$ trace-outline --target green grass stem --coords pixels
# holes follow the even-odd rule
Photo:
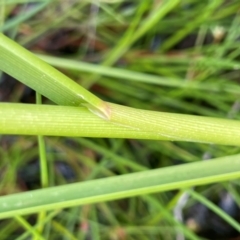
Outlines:
[[[199,142],[220,144],[227,145],[240,145],[240,122],[236,120],[223,119],[207,117],[151,111],[136,109],[114,104],[108,103],[109,112],[111,115],[109,120],[103,119],[93,114],[85,107],[71,107],[46,105],[16,104],[0,103],[0,133],[5,134],[37,135],[40,134],[48,136],[102,137],[109,138],[125,138],[146,139]]]

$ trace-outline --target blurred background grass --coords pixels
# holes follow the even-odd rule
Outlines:
[[[79,62],[85,62],[109,67],[113,70],[123,69],[123,76],[119,75],[112,76],[105,69],[103,74],[76,69],[70,64],[58,69],[104,100],[138,108],[160,111],[238,119],[240,104],[239,100],[240,14],[240,0],[234,0],[186,0],[180,1],[142,0],[99,0],[95,1],[63,0],[54,1],[38,0],[0,0],[0,8],[1,30],[19,43],[33,52],[53,56],[66,63],[69,59]],[[218,239],[239,239],[239,233],[201,203],[184,191],[180,190],[79,207],[50,213],[42,235],[47,239]],[[239,147],[209,145],[197,143],[107,139],[65,138],[45,137],[49,170],[50,186],[54,186],[133,172],[143,169],[151,169],[197,161],[239,153]],[[39,155],[37,137],[15,136],[0,136],[0,195],[40,188]],[[220,207],[236,220],[240,220],[240,209],[239,181],[234,181],[198,187],[194,189]],[[0,102],[35,103],[35,92],[3,73],[0,79]],[[0,221],[0,239],[31,239],[28,232],[14,219]],[[36,223],[36,216],[32,215],[25,218],[32,226]],[[52,104],[46,99],[42,99],[45,104]],[[134,161],[135,165],[127,163]]]

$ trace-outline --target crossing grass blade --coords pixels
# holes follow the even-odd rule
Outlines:
[[[104,115],[107,116],[107,109],[106,109],[103,101],[57,70],[51,66],[40,59],[36,56],[19,45],[4,35],[0,33],[0,69],[5,72],[12,76],[36,91],[42,95],[48,98],[54,102],[60,105],[79,106],[83,103],[87,103],[91,105]]]

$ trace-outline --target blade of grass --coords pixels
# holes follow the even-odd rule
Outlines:
[[[39,135],[38,136],[39,154],[40,159],[41,179],[41,184],[43,188],[49,186],[48,173],[47,161],[46,157],[46,153],[45,142],[43,136]],[[37,93],[36,94],[36,102],[41,105],[42,103],[41,95]]]
[[[185,27],[186,28],[181,29],[174,34],[173,35],[172,37],[168,38],[168,39],[161,47],[162,50],[165,51],[169,49],[190,33],[196,28],[200,26],[200,24],[201,24],[209,18],[209,16],[213,15],[214,11],[221,5],[223,1],[221,0],[213,0],[208,2],[208,6],[204,8],[204,12],[201,14],[196,15],[196,18],[189,22]]]
[[[131,21],[129,26],[127,30],[125,32],[123,36],[115,45],[111,50],[105,57],[104,65],[111,65],[115,63],[119,58],[119,57],[127,51],[130,46],[131,42],[131,40],[133,37],[136,31],[137,26],[141,20],[142,16],[145,12],[149,6],[147,2],[143,1],[142,1],[137,10],[132,21]]]
[[[108,112],[103,101],[70,79],[66,76],[55,69],[16,43],[2,34],[0,34],[0,69],[5,72],[14,77],[20,81],[33,89],[37,92],[44,96],[45,96],[54,102],[61,105],[78,106],[84,102],[91,104],[95,108],[103,115],[108,119]]]
[[[0,7],[1,5],[0,12],[0,31],[1,33],[1,29],[4,24],[5,16],[5,7],[6,1],[4,0],[0,0]]]
[[[16,214],[14,218],[28,231],[31,232],[33,236],[37,239],[41,240],[45,240],[44,239],[38,232],[39,231],[35,231],[37,230],[33,228],[23,217],[17,215]]]
[[[6,21],[6,22],[1,28],[0,26],[0,31],[3,31],[1,32],[8,30],[25,21],[33,16],[37,13],[42,10],[46,7],[47,7],[51,0],[47,0],[40,3],[36,6],[30,10],[29,10],[23,14],[19,14],[15,17],[10,19],[11,20]]]
[[[111,51],[110,55],[109,55],[104,63],[106,65],[110,65],[114,63],[118,59],[129,49],[131,45],[135,42],[141,37],[158,22],[180,2],[179,0],[172,0],[170,1],[162,1],[159,3],[155,5],[157,5],[149,15],[145,21],[140,25],[136,31],[134,31],[136,23],[137,22],[139,22],[139,18],[143,13],[142,9],[143,10],[145,10],[146,6],[144,1],[141,3],[143,3],[140,7],[139,12],[133,23],[131,24],[129,29],[120,41],[116,48]]]
[[[7,5],[14,4],[20,4],[27,3],[32,2],[30,3],[37,2],[45,2],[49,0],[7,0],[5,4]],[[0,1],[0,6],[2,4]]]
[[[200,240],[200,238],[194,233],[189,230],[187,226],[180,222],[176,220],[168,209],[164,206],[162,204],[159,200],[157,200],[151,196],[150,195],[146,195],[142,197],[146,200],[144,201],[150,202],[151,206],[152,204],[158,212],[161,213],[162,217],[168,221],[170,225],[176,225],[177,227],[175,230],[176,233],[178,231],[176,230],[180,230],[188,239],[196,240]]]
[[[63,236],[69,237],[68,238],[68,239],[72,240],[76,240],[78,239],[74,237],[76,236],[74,236],[62,225],[58,222],[56,221],[52,221],[52,224],[56,231],[62,235]]]
[[[154,5],[153,9],[150,13],[148,17],[143,22],[139,24],[143,14],[148,10],[149,4],[144,1],[142,1],[135,14],[134,18],[131,22],[129,27],[120,40],[115,46],[105,57],[105,59],[102,64],[105,65],[113,65],[123,54],[127,52],[130,47],[141,37],[152,27],[166,15],[170,11],[181,1],[178,0],[174,0],[170,1],[163,1],[158,4]],[[97,80],[96,76],[93,76],[91,80],[84,84],[89,87]]]
[[[93,73],[114,78],[121,79],[125,79],[131,81],[143,82],[149,84],[153,84],[172,87],[183,88],[190,88],[202,90],[213,91],[222,91],[227,92],[238,93],[240,89],[237,85],[232,86],[228,84],[223,84],[219,82],[214,84],[203,82],[205,83],[199,83],[195,81],[192,82],[188,81],[184,81],[184,79],[177,79],[159,76],[123,69],[105,66],[88,63],[84,62],[65,59],[38,54],[37,56],[52,65],[56,67],[65,68],[82,72]],[[167,62],[172,63],[180,63],[189,64],[189,61],[196,62],[196,64],[200,64],[203,66],[207,66],[211,65],[217,68],[231,69],[235,68],[236,69],[240,68],[240,64],[235,61],[231,61],[227,59],[214,59],[207,57],[196,58],[192,59],[188,57],[179,59],[175,58],[158,57],[156,60],[161,63]],[[147,62],[147,59],[143,60]]]
[[[31,34],[27,36],[26,36],[20,40],[20,44],[25,47],[34,44],[38,39],[43,37],[45,35],[51,31],[54,31],[63,24],[63,22],[67,20],[69,17],[77,14],[79,17],[81,10],[81,8],[86,5],[87,5],[87,2],[81,2],[79,5],[79,1],[70,1],[63,7],[65,8],[59,11],[57,16],[54,16],[54,9],[53,11],[53,15],[51,15],[51,12],[47,13],[51,16],[45,18],[47,18],[47,22],[50,22],[47,25],[43,22],[40,29],[38,29]],[[55,4],[59,5],[60,4],[56,1],[55,0]]]
[[[48,173],[48,169],[46,155],[45,143],[44,138],[42,135],[38,135],[39,154],[40,162],[40,172],[41,176],[40,176],[42,188],[45,188],[49,186]],[[37,221],[39,225],[37,229],[39,233],[42,233],[43,231],[43,225],[40,225],[41,221],[42,223],[46,217],[46,212],[44,211],[40,211],[42,212],[39,212]],[[42,104],[42,99],[40,94],[38,93],[36,93],[36,103],[38,104]],[[35,240],[39,239],[36,237],[35,237]]]
[[[47,187],[49,182],[48,177],[48,171],[46,155],[45,142],[43,136],[39,135],[38,136],[39,151],[40,161],[41,177],[41,184],[43,188]]]
[[[11,217],[20,214],[22,215],[37,212],[40,210],[44,210],[55,209],[112,200],[150,193],[170,190],[211,183],[235,179],[240,177],[240,161],[239,159],[240,155],[227,156],[210,161],[198,162],[169,167],[153,170],[145,171],[129,174],[119,176],[100,179],[65,185],[57,187],[32,191],[0,197],[0,219]]]
[[[240,232],[240,225],[236,220],[231,217],[225,212],[210,201],[206,198],[195,191],[191,190],[187,190],[187,191],[191,196],[192,197],[203,204],[214,212],[223,219],[230,225],[234,228],[239,232]]]
[[[34,230],[40,226],[41,225],[45,225],[55,217],[59,214],[60,210],[56,210],[52,212],[48,214],[48,215],[44,220],[44,221],[39,223],[33,227]],[[29,232],[26,232],[16,238],[15,240],[22,240],[27,239],[27,237],[32,233],[28,231]]]
[[[86,139],[80,138],[81,139],[76,139],[76,141],[85,146],[103,155],[103,156],[111,158],[113,162],[115,162],[116,166],[117,164],[119,169],[121,165],[126,166],[129,168],[131,168],[135,171],[140,171],[145,170],[148,168],[140,164],[135,162],[130,159],[119,156],[112,151],[108,149],[104,148],[93,142]]]
[[[91,218],[93,222],[92,224],[92,222],[90,223],[92,231],[92,238],[96,240],[100,240],[101,239],[100,236],[99,229],[99,225],[97,224],[95,224],[99,222],[97,218],[97,214],[96,211],[97,213],[96,207],[93,207],[91,210]]]
[[[221,8],[221,11],[215,12],[217,13],[212,16],[213,20],[220,20],[221,18],[225,18],[229,16],[229,15],[233,15],[236,14],[236,9],[239,9],[240,5],[240,4],[237,0],[236,2],[232,2],[231,4],[228,4]]]

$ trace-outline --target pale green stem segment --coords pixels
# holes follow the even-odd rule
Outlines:
[[[72,107],[62,106],[23,104],[0,103],[0,134],[36,135],[40,134],[46,136],[51,136],[94,137],[124,138],[150,139],[163,140],[169,140],[169,139],[153,132],[140,131],[132,130],[131,128],[118,125],[105,120],[88,111],[88,109],[84,107]]]
[[[131,108],[109,103],[106,103],[110,111],[111,115],[108,121],[89,112],[87,108],[83,107],[72,107],[62,106],[40,105],[0,103],[0,134],[9,134],[36,135],[40,134],[48,136],[70,136],[120,138],[147,139],[162,140],[175,140],[187,141],[211,143],[229,145],[240,145],[240,121],[224,119],[196,116],[180,114],[157,112],[150,111]]]
[[[178,140],[195,142],[212,143],[221,144],[240,145],[240,121],[216,118],[170,113],[150,111],[132,108],[111,103],[107,103],[110,114],[109,120],[114,123],[137,130],[151,132],[155,132],[155,133],[168,138],[171,140]]]
[[[199,185],[235,179],[240,177],[240,154],[207,161],[203,161],[158,169],[145,171],[129,174],[88,181],[43,189],[5,196],[0,197],[0,219],[11,217],[17,215],[29,214],[44,210],[57,209],[68,207],[101,202],[133,196],[142,195],[157,192],[189,187]]]
[[[12,76],[33,89],[37,92],[53,101],[54,102],[60,105],[77,106],[81,105],[82,103],[86,103],[90,104],[93,108],[98,110],[103,115],[107,118],[108,114],[107,110],[105,108],[105,103],[100,99],[63,74],[16,43],[4,35],[0,33],[0,69],[5,72]]]

